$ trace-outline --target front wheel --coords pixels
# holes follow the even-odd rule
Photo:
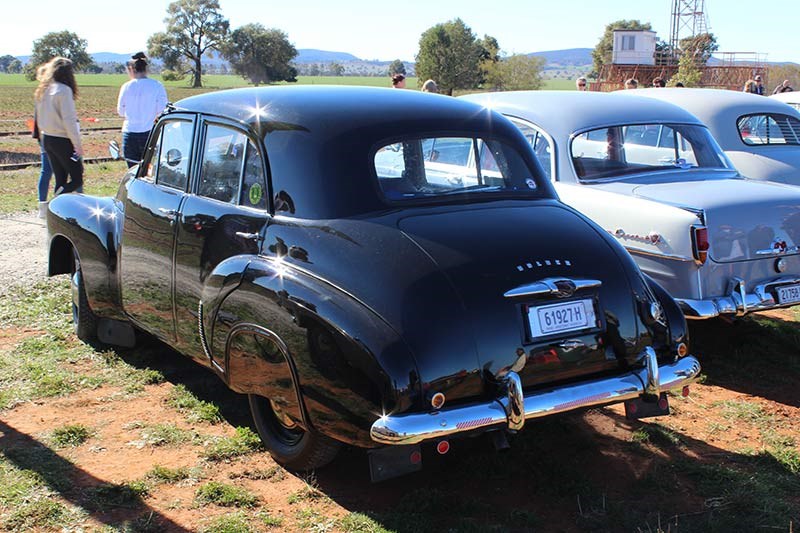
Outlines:
[[[87,343],[95,340],[97,335],[97,318],[91,310],[89,306],[79,260],[75,253],[74,266],[71,281],[72,305],[72,313],[75,333],[79,339]]]
[[[268,399],[257,395],[249,395],[248,398],[253,419],[260,437],[262,441],[273,457],[280,465],[292,470],[309,470],[321,467],[331,462],[338,452],[340,444],[312,429],[304,429],[280,411],[276,404]]]

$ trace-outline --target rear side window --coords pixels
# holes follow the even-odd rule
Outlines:
[[[155,170],[155,180],[157,184],[184,191],[188,182],[188,173],[191,155],[194,125],[191,121],[177,120],[165,123],[160,132],[158,142],[157,163]],[[152,172],[152,168],[148,168],[148,175]]]
[[[500,193],[514,191],[528,194],[538,189],[533,173],[519,153],[502,142],[470,137],[437,137],[407,139],[381,147],[374,155],[374,166],[380,187],[387,199],[394,200],[415,199],[477,193]]]
[[[235,129],[217,125],[209,125],[206,129],[205,141],[198,191],[199,195],[227,203],[234,203],[238,199],[240,179],[242,175],[247,144],[247,139],[244,133]]]
[[[759,114],[743,116],[738,119],[737,124],[741,140],[748,145],[800,145],[800,120],[791,116],[780,114]]]

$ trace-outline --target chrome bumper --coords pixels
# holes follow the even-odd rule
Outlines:
[[[524,396],[518,375],[514,372],[509,372],[506,378],[507,396],[490,401],[454,407],[437,411],[383,416],[372,425],[370,433],[373,441],[383,444],[396,445],[415,444],[425,440],[445,438],[454,434],[478,430],[499,429],[520,430],[526,419],[537,418],[582,408],[620,402],[636,398],[646,394],[658,395],[662,391],[679,389],[695,381],[700,371],[699,361],[690,355],[673,363],[659,367],[653,349],[648,347],[643,354],[645,367],[621,376],[574,384],[547,390],[538,390]]]
[[[702,300],[676,298],[676,301],[687,319],[706,319],[725,314],[741,316],[747,313],[751,312],[795,305],[797,303],[783,304],[778,303],[770,291],[779,286],[791,284],[800,283],[800,277],[783,277],[765,283],[754,286],[753,291],[748,293],[745,288],[745,282],[740,278],[735,278],[730,282],[727,296]]]

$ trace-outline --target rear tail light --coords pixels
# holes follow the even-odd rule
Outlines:
[[[443,440],[439,442],[438,441],[436,448],[437,452],[441,455],[443,455],[447,453],[450,449],[450,445],[448,441],[447,440]]]
[[[694,258],[701,264],[706,263],[709,248],[708,231],[705,226],[692,226],[691,231]]]

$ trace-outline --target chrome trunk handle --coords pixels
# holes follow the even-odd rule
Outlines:
[[[551,278],[545,278],[532,283],[526,284],[512,289],[504,293],[504,297],[509,298],[552,295],[562,298],[571,296],[578,291],[602,286],[602,281],[591,279]]]

